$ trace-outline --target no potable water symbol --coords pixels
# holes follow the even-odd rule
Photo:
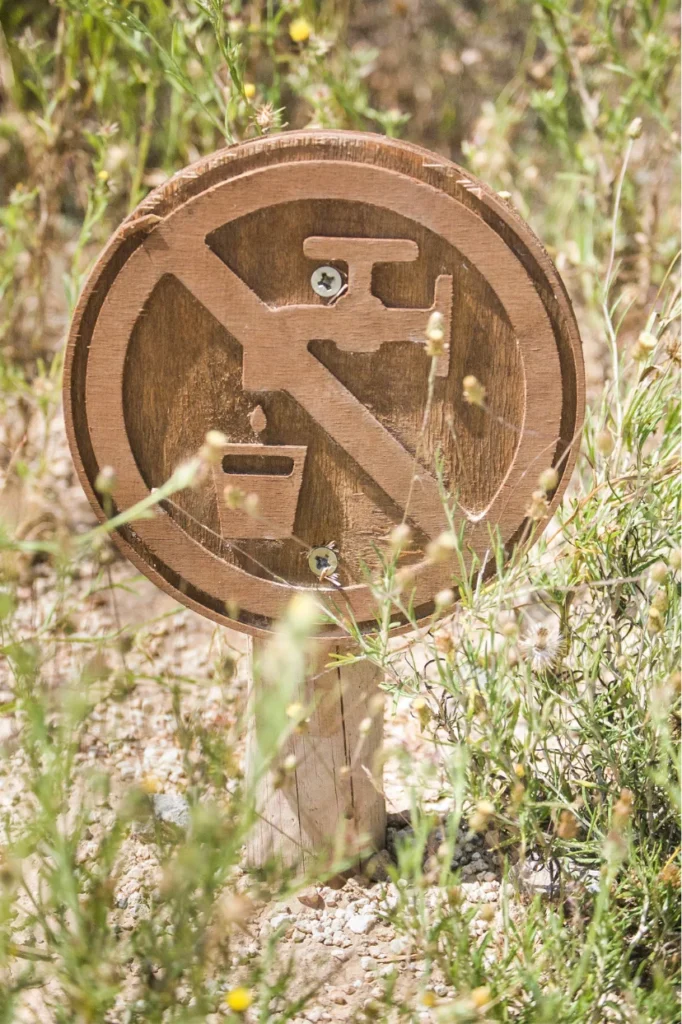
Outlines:
[[[504,202],[450,163],[416,148],[365,134],[290,133],[226,149],[182,172],[150,196],[112,238],[82,294],[71,333],[65,376],[67,424],[81,478],[98,515],[105,516],[93,483],[103,465],[115,468],[115,508],[123,511],[143,499],[200,447],[207,430],[220,430],[227,439],[218,464],[202,484],[162,502],[157,515],[122,528],[115,539],[142,571],[185,603],[220,621],[229,622],[226,607],[239,605],[239,628],[259,633],[281,613],[294,587],[310,587],[351,611],[364,628],[373,628],[374,603],[363,572],[376,563],[376,542],[405,518],[414,530],[415,606],[421,618],[431,613],[433,595],[450,581],[451,566],[425,564],[419,553],[447,524],[437,463],[468,547],[483,559],[494,527],[508,545],[521,533],[540,471],[554,465],[559,475],[558,499],[573,463],[572,443],[582,412],[582,363],[575,321],[558,275],[536,239]],[[440,314],[446,345],[433,374],[423,340],[433,311]],[[469,407],[462,399],[462,378],[474,374],[486,387],[486,408]],[[229,497],[237,492],[257,495],[257,514]]]

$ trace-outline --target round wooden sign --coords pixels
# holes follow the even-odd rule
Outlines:
[[[434,594],[451,583],[452,566],[423,559],[425,546],[447,526],[438,474],[453,497],[466,545],[483,557],[495,528],[508,546],[521,536],[540,472],[553,466],[559,475],[550,512],[569,478],[583,406],[583,368],[577,327],[560,278],[537,239],[506,202],[452,163],[416,147],[372,135],[342,132],[302,132],[260,139],[218,152],[183,171],[151,194],[114,234],[84,289],[73,321],[65,368],[65,411],[70,442],[84,487],[100,519],[106,515],[93,483],[104,466],[115,470],[114,505],[119,512],[142,500],[199,449],[210,429],[224,434],[219,460],[201,483],[162,502],[156,515],[118,530],[115,542],[146,575],[184,603],[216,620],[256,634],[270,627],[296,589],[310,589],[369,630],[375,627],[375,603],[366,582],[383,538],[402,520],[413,529],[414,605],[419,619],[431,614]],[[424,340],[435,311],[445,335],[435,365]],[[472,375],[486,391],[484,403],[466,403],[462,381]]]

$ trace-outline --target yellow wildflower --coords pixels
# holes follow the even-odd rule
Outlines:
[[[230,1009],[237,1013],[243,1013],[252,1005],[253,999],[252,993],[247,989],[243,987],[238,987],[229,991],[226,995],[225,1000]]]
[[[293,42],[298,43],[306,42],[309,38],[312,31],[312,27],[305,17],[298,17],[292,21],[289,27],[289,33]]]
[[[489,1003],[491,999],[490,989],[486,986],[481,986],[472,990],[471,994],[471,999],[476,1009],[481,1009]]]

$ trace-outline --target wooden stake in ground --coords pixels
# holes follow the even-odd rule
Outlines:
[[[312,709],[282,749],[274,764],[262,775],[257,790],[258,818],[248,845],[248,861],[256,867],[272,859],[287,867],[308,867],[312,861],[331,863],[334,854],[366,854],[384,848],[386,813],[376,755],[380,753],[383,734],[383,698],[378,685],[381,673],[367,661],[319,672],[307,680],[299,695],[301,708]],[[268,688],[256,675],[252,697],[253,713],[247,758],[248,770],[255,771],[261,762],[259,747],[259,719],[268,713]],[[254,641],[256,663],[261,642]]]
[[[376,629],[377,603],[366,572],[382,572],[381,544],[399,522],[410,526],[412,539],[400,567],[412,566],[409,601],[419,622],[431,622],[436,593],[453,585],[454,562],[423,557],[431,542],[448,526],[441,485],[449,491],[468,561],[492,567],[491,533],[508,548],[549,519],[569,479],[583,412],[583,367],[576,324],[561,280],[540,243],[507,202],[447,160],[396,140],[345,132],[301,132],[253,140],[209,156],[153,192],[115,233],[85,287],[74,317],[65,362],[65,415],[69,439],[82,483],[100,520],[124,512],[113,540],[141,571],[184,604],[226,625],[265,639],[295,594],[310,590],[329,613],[320,633],[326,643],[347,642],[352,627],[368,634]],[[293,783],[267,795],[267,821],[254,836],[255,860],[276,848],[278,834],[286,860],[297,838],[305,860],[352,810],[354,826],[381,844],[381,799],[357,771],[353,759],[369,668],[343,669],[341,687],[325,674],[314,685],[312,722],[291,743],[297,762]],[[211,431],[213,464],[192,486],[171,494],[160,490],[178,465],[194,457]],[[136,517],[131,510],[157,495],[156,515]],[[392,608],[391,630],[405,629],[408,622]],[[538,495],[539,475],[553,485]],[[108,482],[106,497],[97,491],[103,476]]]

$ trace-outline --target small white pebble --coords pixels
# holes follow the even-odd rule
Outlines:
[[[356,934],[365,934],[373,927],[376,922],[376,917],[372,914],[353,914],[347,921],[346,925],[350,931]]]

